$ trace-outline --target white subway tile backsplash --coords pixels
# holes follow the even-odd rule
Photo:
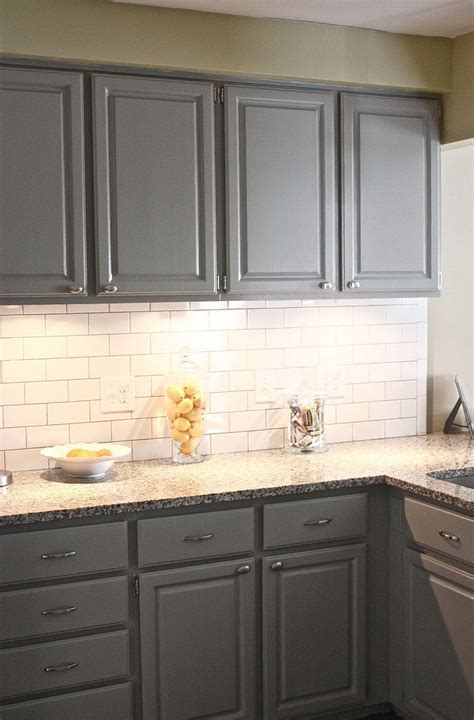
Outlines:
[[[4,464],[11,471],[18,471],[36,469],[44,469],[48,467],[48,463],[47,459],[41,456],[38,449],[22,449],[16,450],[5,451],[5,459]]]
[[[426,300],[341,299],[150,303],[112,303],[11,306],[0,306],[0,428],[0,462],[11,460],[15,468],[46,467],[38,448],[51,443],[70,441],[124,442],[133,447],[133,459],[171,457],[171,444],[165,415],[164,376],[179,360],[183,346],[191,347],[195,361],[209,371],[209,433],[201,447],[206,454],[283,446],[288,421],[285,388],[303,381],[316,382],[318,368],[342,367],[345,385],[342,398],[329,399],[326,408],[328,442],[365,439],[426,432],[426,391],[427,375]],[[133,375],[136,383],[136,406],[134,412],[102,413],[100,405],[100,376]],[[276,389],[274,403],[255,402],[256,372],[269,371]]]

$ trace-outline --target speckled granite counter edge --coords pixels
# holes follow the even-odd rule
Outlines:
[[[385,475],[351,478],[303,484],[296,484],[248,489],[193,496],[178,496],[173,498],[145,500],[127,503],[105,504],[64,509],[26,513],[16,515],[0,516],[0,528],[11,527],[16,525],[63,520],[121,515],[131,513],[206,505],[278,497],[301,495],[325,491],[381,485],[398,488],[416,495],[454,506],[467,511],[474,511],[474,503],[439,489],[429,488]]]

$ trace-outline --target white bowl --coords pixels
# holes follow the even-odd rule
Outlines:
[[[132,451],[129,447],[118,444],[76,443],[74,444],[68,444],[52,446],[41,450],[41,455],[56,462],[69,476],[95,478],[103,477],[106,472],[112,465],[115,460],[127,456]],[[78,448],[93,451],[104,449],[111,450],[112,456],[83,458],[66,458],[67,454],[70,450]]]

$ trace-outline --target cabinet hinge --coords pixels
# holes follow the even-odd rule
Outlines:
[[[214,85],[213,91],[214,97],[214,103],[219,105],[223,105],[224,103],[224,88],[225,87],[221,86]]]
[[[139,577],[138,575],[134,575],[133,578],[133,593],[136,598],[137,596],[138,598],[140,589],[139,584]]]
[[[216,281],[216,289],[218,293],[220,292],[221,288],[220,274],[218,273],[217,272]]]
[[[223,276],[222,288],[223,292],[227,292],[227,277],[228,276],[224,275]]]

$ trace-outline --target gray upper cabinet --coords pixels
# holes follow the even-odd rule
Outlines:
[[[82,74],[39,70],[27,70],[3,67],[0,73],[0,297],[9,298],[61,296],[86,293],[84,179],[83,85]]]
[[[264,648],[263,652],[265,720],[310,717],[319,712],[334,710],[364,701],[366,690],[365,650],[365,623],[366,545],[355,545],[266,558],[263,563]]]
[[[418,720],[471,720],[474,716],[474,625],[473,621],[474,601],[474,576],[419,553],[405,549],[404,609],[405,618],[404,687],[404,702],[408,711]]]
[[[343,290],[366,292],[433,292],[440,288],[439,227],[439,135],[438,100],[399,98],[346,93],[342,98],[342,185],[344,274]]]
[[[337,240],[335,142],[335,92],[324,92],[229,86],[226,91],[227,233],[227,291],[231,294],[283,294],[312,295],[336,289]]]
[[[188,720],[192,718],[230,720],[254,720],[255,626],[255,572],[253,560],[243,560],[154,572],[140,575],[140,613],[143,720]]]
[[[114,76],[96,75],[93,80],[95,194],[98,294],[188,296],[209,295],[216,292],[216,235],[213,83],[206,83]]]

